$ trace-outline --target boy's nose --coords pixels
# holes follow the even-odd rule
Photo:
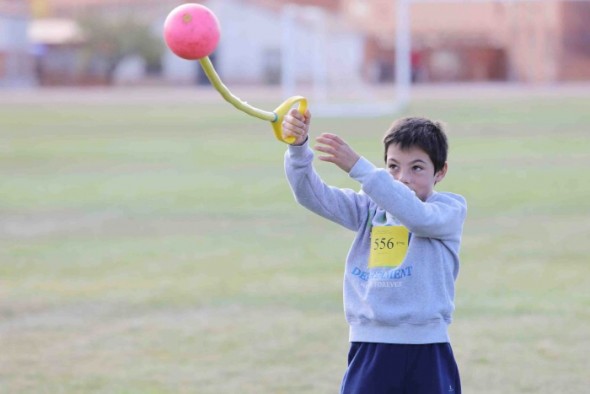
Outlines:
[[[400,171],[398,178],[398,182],[399,181],[407,185],[408,183],[409,185],[409,177],[407,174],[407,173]]]

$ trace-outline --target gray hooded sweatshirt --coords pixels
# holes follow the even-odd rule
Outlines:
[[[323,182],[312,166],[313,154],[307,142],[300,146],[289,146],[285,156],[285,171],[296,201],[315,213],[357,233],[346,259],[343,290],[343,298],[346,319],[350,327],[350,341],[401,344],[449,343],[448,329],[454,309],[455,282],[459,269],[459,251],[463,226],[466,214],[466,201],[461,195],[444,192],[433,192],[424,203],[406,185],[393,179],[387,170],[376,167],[362,156],[348,174],[361,184],[361,192],[333,187]]]

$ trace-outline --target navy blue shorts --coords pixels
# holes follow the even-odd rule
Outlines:
[[[342,382],[341,394],[461,394],[459,371],[451,347],[449,343],[422,344],[418,345],[353,342],[350,348],[348,359],[348,368]]]

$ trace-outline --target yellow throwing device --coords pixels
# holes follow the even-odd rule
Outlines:
[[[208,56],[198,59],[201,65],[210,82],[221,95],[227,101],[240,110],[252,116],[265,120],[270,121],[276,138],[280,141],[290,144],[295,141],[295,137],[290,137],[284,138],[282,131],[282,122],[284,117],[293,106],[298,102],[298,111],[303,115],[307,109],[307,98],[300,96],[295,96],[291,97],[286,100],[272,112],[262,110],[252,106],[233,95],[227,87],[223,84],[212,63]]]

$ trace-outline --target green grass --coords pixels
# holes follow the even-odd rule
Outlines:
[[[336,393],[345,367],[348,335],[341,304],[342,266],[353,234],[312,215],[295,204],[282,173],[284,146],[273,139],[269,125],[238,112],[220,100],[210,104],[168,104],[161,102],[122,105],[94,104],[5,104],[0,109],[0,393]],[[590,140],[588,136],[590,98],[557,98],[416,101],[407,112],[446,121],[451,145],[449,173],[439,188],[466,195],[469,209],[462,248],[462,267],[457,286],[457,309],[451,333],[466,393],[583,393],[590,383],[586,369],[590,362],[590,264]],[[375,164],[382,161],[381,137],[393,118],[370,119],[314,119],[312,133],[335,130]],[[322,162],[317,169],[333,185],[357,187],[346,175]]]

